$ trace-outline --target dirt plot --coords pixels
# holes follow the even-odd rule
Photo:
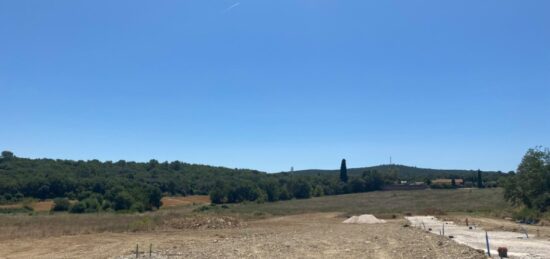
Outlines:
[[[543,258],[550,259],[550,241],[531,236],[529,239],[525,233],[506,231],[487,231],[489,238],[489,243],[492,255],[498,255],[497,247],[508,247],[508,255],[512,258]],[[452,221],[444,221],[432,216],[413,216],[407,218],[413,226],[429,231],[435,234],[443,233],[447,237],[452,236],[456,242],[467,245],[473,248],[484,250],[486,249],[486,229],[475,223],[469,222],[469,226],[456,224]]]
[[[390,220],[383,224],[342,224],[344,218],[335,213],[315,213],[271,218],[249,222],[245,225],[233,228],[215,229],[187,229],[145,233],[109,233],[69,236],[35,239],[31,238],[5,241],[0,244],[1,258],[135,258],[135,248],[138,243],[142,257],[148,257],[149,248],[152,244],[153,258],[336,258],[485,258],[480,252],[442,237],[426,233],[418,229],[404,226],[405,220]]]
[[[54,204],[55,203],[51,200],[45,200],[47,201],[42,201],[36,202],[32,204],[33,210],[37,212],[46,212],[51,210]]]
[[[162,199],[162,207],[173,207],[189,205],[198,204],[210,204],[210,197],[207,195],[194,195],[192,196],[184,196],[176,197],[178,196],[164,197]]]
[[[529,236],[533,237],[542,238],[550,241],[550,228],[548,222],[541,222],[538,224],[530,225],[517,223],[512,220],[508,220],[492,218],[481,217],[466,215],[446,215],[441,219],[452,221],[458,225],[466,225],[466,219],[468,219],[470,225],[475,225],[481,227],[485,230],[490,231],[507,231],[524,233],[527,232]]]
[[[43,201],[39,201],[31,202],[30,205],[32,207],[35,212],[45,212],[50,211],[54,204],[52,200],[47,200]],[[12,209],[21,208],[25,207],[23,203],[15,203],[17,204],[1,205],[0,204],[0,208],[10,208]]]

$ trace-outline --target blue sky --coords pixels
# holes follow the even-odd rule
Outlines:
[[[421,167],[496,170],[514,170],[527,149],[539,145],[550,147],[550,1],[475,0],[461,1],[416,0],[398,1],[275,0],[89,1],[0,1],[0,97],[3,122],[0,127],[0,150],[10,150],[22,157],[147,161],[151,158],[264,170],[274,172],[296,168],[338,168],[341,158],[347,158],[349,168],[388,163],[390,155],[396,163]]]

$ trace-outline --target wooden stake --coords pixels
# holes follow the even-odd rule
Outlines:
[[[139,256],[139,248],[137,243],[136,245],[136,258],[140,257]]]

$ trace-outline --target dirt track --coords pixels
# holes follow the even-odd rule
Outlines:
[[[485,258],[483,255],[472,249],[439,236],[425,233],[417,229],[403,226],[405,220],[391,220],[384,224],[367,225],[341,224],[342,219],[335,214],[324,213],[281,217],[249,222],[246,227],[227,229],[195,230],[184,230],[144,233],[113,234],[109,233],[59,237],[43,239],[26,239],[6,241],[0,244],[0,258],[135,258],[135,247],[138,243],[142,251],[146,249],[148,257],[149,244],[153,244],[153,257],[159,258],[321,258]]]

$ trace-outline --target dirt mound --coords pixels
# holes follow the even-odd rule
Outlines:
[[[364,215],[357,216],[353,216],[350,218],[344,221],[343,222],[343,223],[352,224],[375,224],[384,223],[387,221],[379,219],[374,216],[370,214],[362,214]]]
[[[165,220],[165,224],[173,228],[178,229],[216,229],[235,228],[244,226],[244,223],[237,219],[236,218],[224,216],[225,217],[195,217],[177,218],[173,218],[166,221]]]

